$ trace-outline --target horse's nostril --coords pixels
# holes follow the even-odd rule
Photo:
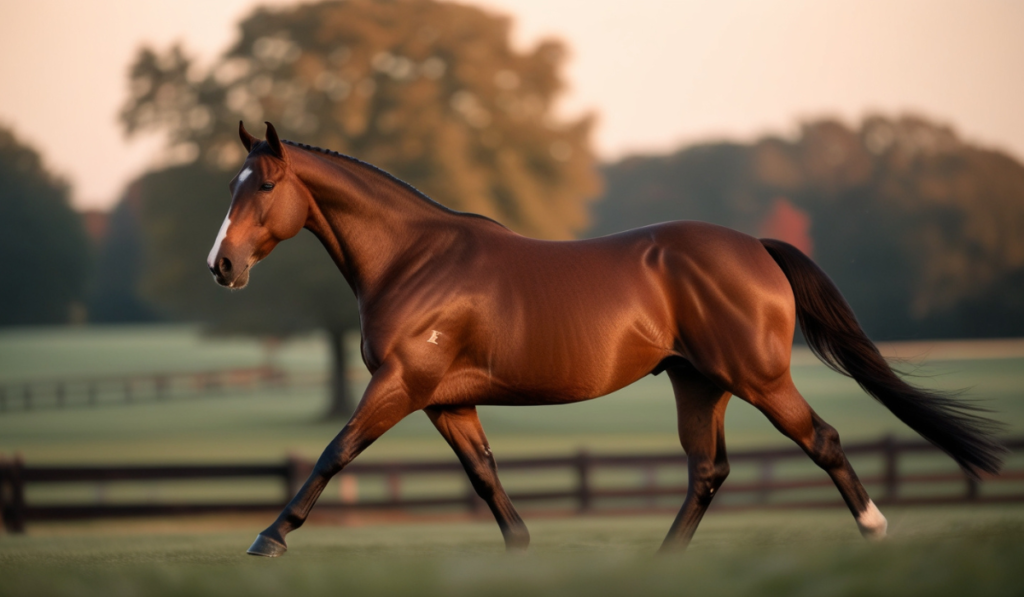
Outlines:
[[[226,273],[231,271],[232,267],[231,261],[227,257],[222,257],[220,261],[220,269],[222,273]]]

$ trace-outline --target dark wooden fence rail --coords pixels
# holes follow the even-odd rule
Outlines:
[[[188,372],[158,372],[127,375],[0,382],[0,413],[23,411],[155,402],[178,398],[227,395],[236,391],[250,391],[255,389],[278,388],[323,387],[327,376],[322,372],[292,372],[274,366]]]
[[[22,533],[27,523],[37,521],[143,516],[161,516],[229,512],[275,511],[281,508],[308,474],[313,463],[292,457],[282,464],[256,465],[135,466],[27,466],[17,457],[13,460],[0,459],[0,512],[7,532]],[[680,497],[686,493],[686,484],[658,485],[655,470],[685,471],[686,459],[682,454],[598,455],[582,452],[570,457],[505,460],[499,463],[501,471],[539,472],[549,470],[569,471],[575,478],[575,486],[565,489],[511,493],[517,503],[560,502],[571,506],[560,510],[565,513],[602,511],[625,500],[629,511],[661,509],[656,499],[667,496]],[[881,473],[861,478],[867,485],[875,487],[875,501],[880,504],[930,504],[1024,502],[1024,467],[1013,461],[1001,475],[974,481],[955,469],[932,473],[907,473],[900,464],[905,455],[941,453],[925,442],[897,440],[888,436],[879,441],[845,446],[848,456],[881,458]],[[50,483],[96,483],[269,477],[281,480],[281,499],[270,502],[222,503],[143,503],[34,505],[26,502],[26,486]],[[714,505],[715,509],[836,507],[843,505],[834,491],[827,498],[810,499],[799,491],[833,486],[831,481],[823,472],[794,478],[776,474],[781,462],[797,459],[805,462],[806,456],[797,448],[737,451],[729,454],[735,470],[740,464],[751,463],[760,470],[753,480],[726,482]],[[483,504],[469,489],[442,496],[403,496],[402,482],[412,476],[461,474],[461,465],[454,461],[427,462],[353,463],[342,474],[350,478],[383,477],[388,493],[383,499],[322,502],[317,509],[417,509],[443,507],[480,511]],[[597,470],[626,469],[646,471],[644,483],[613,486],[594,482]],[[1011,450],[1024,449],[1024,437],[1003,442]],[[950,485],[961,485],[962,489],[949,491]]]

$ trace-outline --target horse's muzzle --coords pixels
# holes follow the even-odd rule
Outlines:
[[[239,273],[235,267],[231,260],[226,257],[220,257],[209,269],[213,275],[215,280],[219,285],[234,289],[240,289],[245,287],[248,282],[248,267],[243,268]]]

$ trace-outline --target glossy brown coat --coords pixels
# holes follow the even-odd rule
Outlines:
[[[285,551],[284,535],[301,525],[328,480],[385,431],[410,413],[423,409],[459,457],[479,494],[489,503],[510,548],[526,547],[530,536],[497,479],[497,469],[475,411],[475,405],[534,405],[577,402],[608,394],[649,374],[667,370],[676,395],[681,443],[688,454],[691,482],[685,503],[663,546],[684,547],[728,470],[723,436],[724,410],[730,395],[737,395],[760,409],[832,476],[858,521],[873,507],[841,451],[834,431],[817,418],[792,384],[788,368],[797,310],[790,280],[764,242],[726,228],[698,222],[669,222],[592,240],[555,242],[524,238],[488,218],[450,211],[382,171],[346,156],[280,140],[269,124],[267,142],[258,141],[239,128],[249,156],[231,185],[233,197],[223,238],[211,253],[209,267],[220,285],[243,288],[253,265],[305,226],[320,239],[359,299],[363,359],[373,377],[354,415],[321,456],[311,477],[273,525],[260,534],[249,553],[274,556]],[[884,533],[884,518],[866,531],[868,535]]]

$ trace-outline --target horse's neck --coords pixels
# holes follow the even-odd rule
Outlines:
[[[455,217],[434,206],[401,183],[374,168],[341,157],[319,154],[303,149],[293,151],[292,167],[310,191],[315,205],[307,226],[321,241],[355,292],[361,296],[380,287],[382,279],[403,262],[409,262],[410,253],[428,251],[431,245],[445,242],[446,235],[427,234],[432,230],[444,229],[450,231]]]

